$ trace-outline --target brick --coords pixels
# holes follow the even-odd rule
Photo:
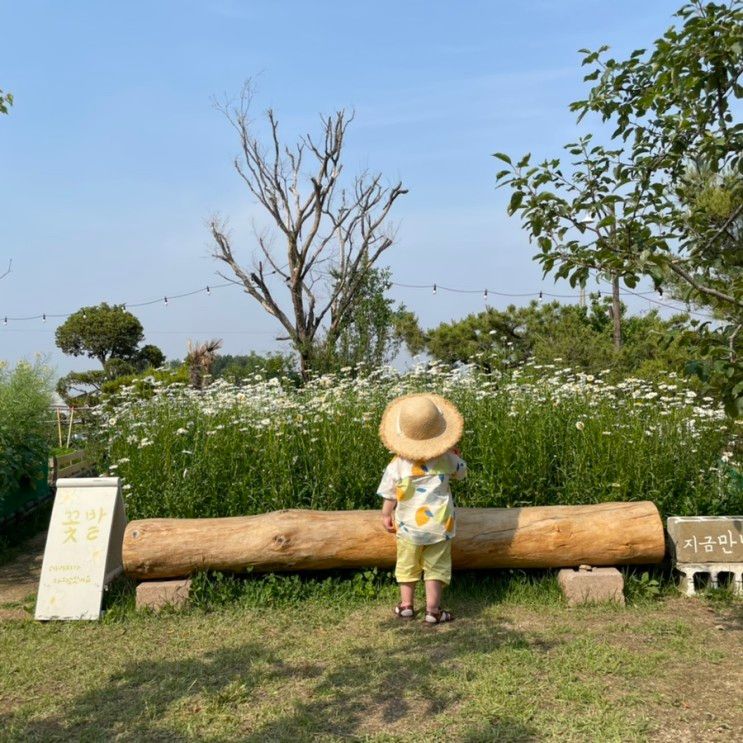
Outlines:
[[[179,608],[186,604],[190,594],[191,578],[157,581],[145,581],[138,584],[136,591],[136,609],[146,608],[158,611],[167,606]]]
[[[567,600],[569,606],[591,603],[614,602],[624,605],[625,601],[623,591],[623,576],[616,568],[610,567],[597,568],[588,566],[581,566],[577,569],[563,569],[558,572],[558,583]]]

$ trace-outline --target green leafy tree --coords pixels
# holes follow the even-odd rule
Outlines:
[[[160,348],[152,344],[146,344],[137,351],[135,357],[136,367],[138,371],[143,371],[149,368],[157,369],[165,363],[166,357]]]
[[[417,316],[411,311],[402,306],[398,308],[393,319],[396,334],[403,344],[404,343],[411,355],[415,356],[426,350],[426,337],[420,326]]]
[[[56,329],[56,344],[64,353],[75,356],[85,355],[98,360],[104,368],[111,358],[130,360],[137,355],[137,347],[144,337],[142,326],[138,319],[121,305],[110,306],[105,303],[95,306],[84,307],[71,315]]]
[[[267,379],[277,378],[290,380],[295,383],[299,382],[296,360],[291,354],[273,353],[262,355],[254,352],[244,355],[232,355],[226,354],[217,356],[212,369],[212,373],[215,378],[222,378],[232,382],[236,382],[260,375]]]
[[[697,370],[720,395],[733,416],[743,410],[743,368],[741,358],[743,315],[743,281],[740,268],[741,245],[734,227],[741,213],[740,180],[732,184],[730,211],[711,220],[709,208],[690,208],[689,194],[694,185],[694,164],[719,177],[726,172],[738,173],[743,163],[743,127],[734,117],[734,102],[741,97],[743,4],[738,0],[725,4],[696,1],[685,5],[676,14],[682,25],[670,27],[649,52],[639,48],[622,62],[608,56],[605,45],[596,51],[583,50],[583,64],[593,67],[584,79],[594,84],[586,98],[570,105],[580,121],[591,112],[613,126],[608,145],[598,144],[590,133],[565,146],[573,161],[566,164],[556,157],[533,165],[529,154],[514,162],[503,152],[495,155],[509,166],[497,174],[498,182],[512,190],[508,212],[520,215],[525,228],[540,250],[536,257],[546,273],[584,286],[591,271],[619,278],[632,290],[643,276],[651,278],[659,291],[666,287],[682,288],[689,302],[710,306],[721,322],[703,327],[704,341],[702,360]]]
[[[329,332],[317,348],[314,367],[316,371],[330,371],[350,366],[365,365],[370,368],[377,367],[392,360],[399,350],[402,340],[400,333],[401,325],[410,315],[402,304],[397,305],[387,294],[392,285],[390,269],[365,266],[361,269],[363,277],[356,291],[354,302],[337,328],[337,332]],[[340,276],[336,280],[346,280]]]
[[[627,316],[624,305],[620,307],[625,341],[619,349],[613,344],[613,325],[610,299],[591,294],[589,307],[533,302],[525,307],[510,306],[504,310],[488,309],[455,322],[444,323],[426,333],[426,347],[433,357],[448,363],[472,363],[487,371],[532,361],[538,364],[550,364],[559,358],[559,364],[592,373],[610,369],[617,376],[629,373],[641,376],[653,376],[663,369],[683,372],[684,366],[699,350],[700,338],[688,325],[688,317],[682,315],[665,321],[654,310],[642,316]]]

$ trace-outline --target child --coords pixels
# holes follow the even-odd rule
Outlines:
[[[397,559],[395,575],[400,587],[401,601],[395,608],[395,615],[402,619],[413,619],[415,586],[424,572],[426,599],[425,621],[431,625],[453,620],[453,614],[441,609],[442,589],[451,581],[451,541],[455,534],[455,512],[449,484],[450,478],[463,479],[466,475],[466,465],[454,447],[462,436],[463,419],[456,407],[443,397],[432,394],[412,394],[392,401],[383,414],[379,430],[382,441],[389,450],[397,455],[386,468],[377,493],[383,498],[382,521],[386,530],[397,535]]]

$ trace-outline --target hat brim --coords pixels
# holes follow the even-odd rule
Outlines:
[[[379,429],[380,438],[388,450],[406,459],[413,461],[425,461],[442,455],[454,446],[462,438],[464,422],[461,414],[455,405],[445,398],[435,394],[416,393],[397,398],[389,403],[382,416]],[[421,440],[413,439],[406,436],[398,431],[399,409],[401,403],[408,399],[421,396],[431,399],[442,413],[446,424],[443,433],[435,437]]]

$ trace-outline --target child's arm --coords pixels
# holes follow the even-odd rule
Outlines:
[[[382,510],[382,522],[385,529],[391,533],[395,533],[393,514],[397,504],[395,500],[387,499],[385,498]]]
[[[450,450],[450,457],[452,458],[455,471],[451,476],[454,480],[461,480],[466,478],[467,474],[467,466],[465,461],[461,457],[459,447],[455,447]]]
[[[396,493],[396,458],[386,468],[377,491],[378,495],[383,498],[382,515],[381,517],[384,528],[391,533],[395,533],[393,514],[397,504]]]

